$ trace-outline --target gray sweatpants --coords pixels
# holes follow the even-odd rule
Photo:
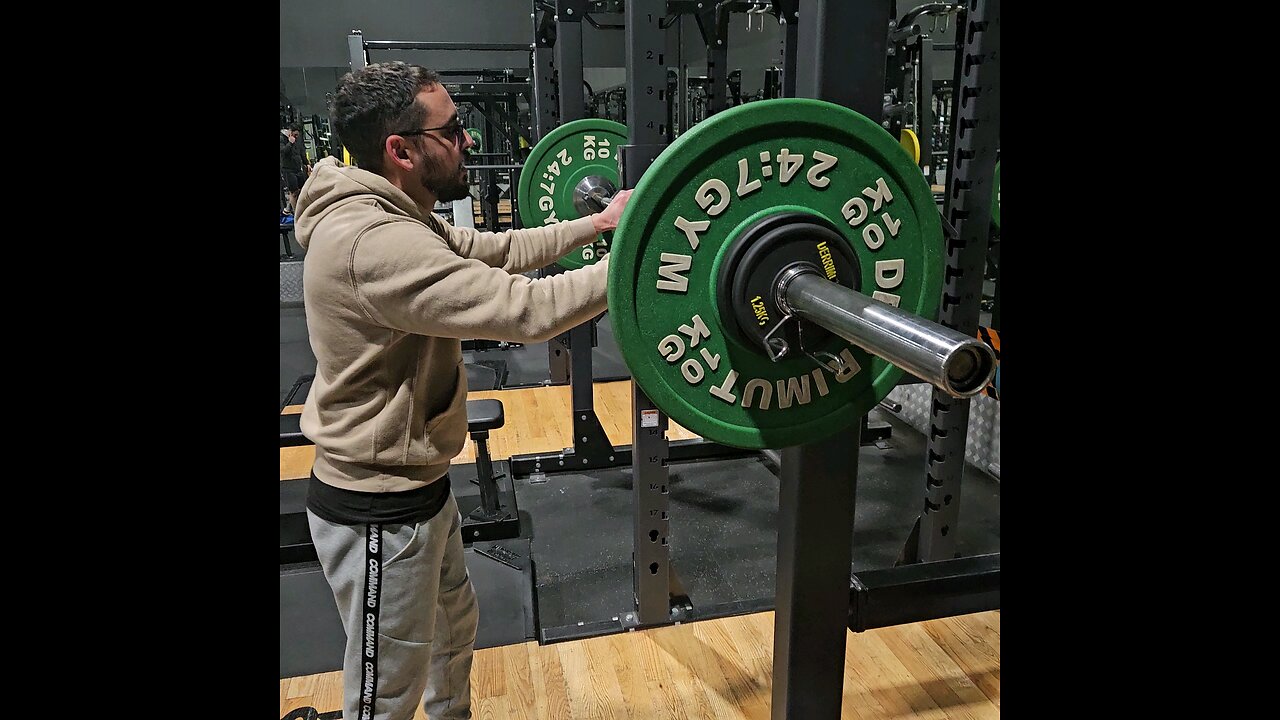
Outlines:
[[[347,637],[343,669],[343,720],[412,720],[419,697],[430,720],[462,720],[471,718],[470,674],[478,617],[475,594],[464,562],[459,510],[452,493],[443,508],[430,520],[423,523],[349,526],[330,523],[308,512],[310,530],[322,568],[332,589]]]

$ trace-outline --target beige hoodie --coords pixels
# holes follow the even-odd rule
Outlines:
[[[296,214],[296,238],[306,251],[303,281],[308,332],[318,367],[301,418],[301,429],[316,445],[315,476],[329,485],[364,492],[395,492],[418,489],[442,476],[465,443],[467,379],[459,346],[462,337],[531,343],[544,341],[606,310],[607,258],[591,266],[536,280],[519,274],[554,262],[595,235],[590,217],[497,234],[449,226],[442,218],[423,209],[383,177],[327,157],[317,164],[301,191]]]

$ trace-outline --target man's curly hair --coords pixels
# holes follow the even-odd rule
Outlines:
[[[360,167],[382,174],[383,144],[387,136],[399,130],[422,127],[426,120],[427,110],[415,101],[421,89],[441,83],[439,74],[423,67],[398,61],[371,64],[359,71],[346,74],[339,83],[329,105],[330,117],[337,135]]]

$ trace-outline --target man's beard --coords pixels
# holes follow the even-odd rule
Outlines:
[[[466,198],[469,194],[469,180],[464,167],[465,155],[462,162],[451,168],[445,169],[444,165],[434,158],[427,158],[421,179],[422,185],[442,202],[449,202]]]

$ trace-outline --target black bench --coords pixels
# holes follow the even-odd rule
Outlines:
[[[469,481],[480,487],[480,496],[454,493],[463,517],[462,530],[464,542],[512,538],[519,536],[519,515],[513,486],[503,492],[496,482],[507,473],[496,473],[488,446],[489,431],[503,426],[505,421],[503,404],[497,400],[467,400],[468,432],[476,446],[475,477]],[[281,562],[294,562],[314,558],[314,550],[311,545],[305,517],[304,501],[293,497],[289,502],[282,501],[281,528]],[[314,445],[312,441],[305,437],[300,426],[301,413],[280,415],[280,448]],[[282,493],[286,491],[305,499],[302,481],[282,482]],[[465,470],[456,474],[463,476],[469,474]],[[282,509],[285,504],[290,506],[289,512]]]
[[[499,495],[492,462],[487,443],[490,430],[504,426],[504,408],[500,401],[492,399],[481,400],[467,401],[468,430],[476,449],[476,481],[481,491],[481,505],[468,515],[473,519],[486,522],[490,522],[502,519],[505,513],[499,502]]]
[[[280,448],[302,446],[315,444],[303,435],[300,426],[300,413],[280,415]]]
[[[461,529],[464,543],[507,539],[518,537],[520,533],[519,515],[513,479],[508,478],[508,487],[504,490],[499,488],[498,480],[508,475],[503,472],[496,472],[487,443],[490,430],[502,427],[505,421],[503,405],[497,399],[467,401],[468,429],[476,450],[475,470],[477,476],[471,481],[480,487],[480,496],[454,493],[463,519]],[[457,475],[461,477],[465,471],[458,471]]]

